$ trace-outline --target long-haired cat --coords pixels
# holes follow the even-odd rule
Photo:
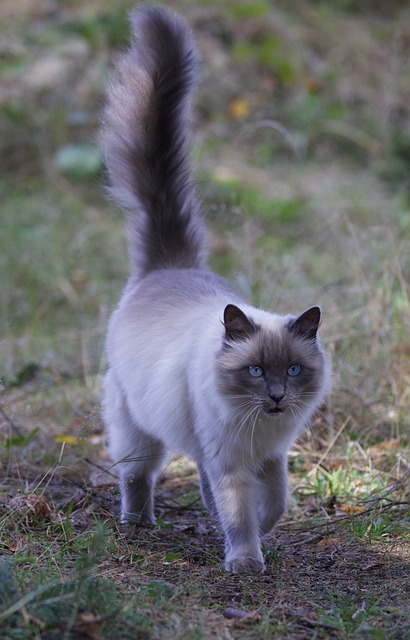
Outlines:
[[[195,43],[186,23],[165,8],[146,6],[131,13],[132,32],[130,48],[118,58],[108,91],[101,141],[113,196],[126,212],[131,268],[131,274],[119,304],[111,318],[107,339],[108,370],[104,382],[103,414],[109,437],[110,454],[119,467],[123,521],[144,520],[154,523],[153,494],[156,479],[166,463],[168,452],[183,452],[196,460],[204,504],[220,523],[225,537],[225,568],[234,573],[263,572],[265,568],[259,538],[272,529],[287,507],[287,453],[294,439],[322,403],[329,387],[329,367],[317,335],[322,314],[316,305],[298,315],[277,315],[250,306],[226,281],[206,268],[206,238],[190,168],[187,129],[191,93],[196,81],[198,56]]]

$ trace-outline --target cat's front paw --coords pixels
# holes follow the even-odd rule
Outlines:
[[[123,525],[155,525],[156,523],[154,516],[150,516],[149,514],[145,513],[121,512],[120,519],[120,524]]]
[[[230,559],[226,559],[225,564],[225,569],[231,573],[242,574],[251,574],[255,575],[264,573],[266,568],[264,563],[262,559],[250,557],[237,557]]]

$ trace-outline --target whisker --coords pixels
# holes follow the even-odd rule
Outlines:
[[[256,405],[255,409],[256,409],[254,416],[252,427],[251,436],[251,459],[253,464],[255,465],[256,463],[256,459],[253,452],[253,448],[254,436],[256,425],[256,423],[259,417],[260,413],[260,409]]]
[[[253,433],[259,412],[258,403],[255,403],[255,399],[251,397],[248,397],[241,403],[235,407],[234,416],[239,418],[239,419],[233,431],[231,432],[230,437],[229,446],[233,448],[237,445],[238,440],[244,429],[245,433],[245,442],[249,440],[249,430],[251,430],[250,438],[251,452],[251,457],[253,457],[252,446]],[[243,446],[243,458],[245,463],[245,456],[246,450]]]

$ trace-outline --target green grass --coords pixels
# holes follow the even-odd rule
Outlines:
[[[123,219],[104,198],[99,160],[93,151],[111,50],[126,43],[125,12],[132,2],[87,4],[73,0],[39,19],[30,3],[0,7],[0,18],[13,19],[14,33],[2,51],[1,68],[6,82],[0,92],[1,221],[0,230],[0,468],[0,634],[9,639],[191,639],[406,638],[408,626],[409,498],[410,251],[408,48],[404,30],[409,9],[396,3],[387,15],[380,2],[313,3],[306,1],[202,3],[169,2],[190,19],[204,55],[202,81],[195,99],[195,160],[204,210],[211,232],[212,266],[232,281],[253,303],[282,312],[298,312],[317,302],[323,307],[322,339],[333,363],[333,393],[307,433],[296,443],[288,459],[292,485],[290,512],[263,544],[268,570],[261,578],[232,576],[222,570],[222,538],[201,504],[195,469],[185,457],[172,462],[159,482],[156,526],[133,532],[117,523],[118,495],[115,472],[105,454],[99,407],[105,328],[128,274]],[[243,115],[229,108],[234,100],[243,100]],[[50,57],[61,71],[53,76]]]

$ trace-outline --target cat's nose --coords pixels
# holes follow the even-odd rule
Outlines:
[[[271,392],[273,393],[269,393],[269,397],[278,405],[285,396],[285,393],[283,392]]]

